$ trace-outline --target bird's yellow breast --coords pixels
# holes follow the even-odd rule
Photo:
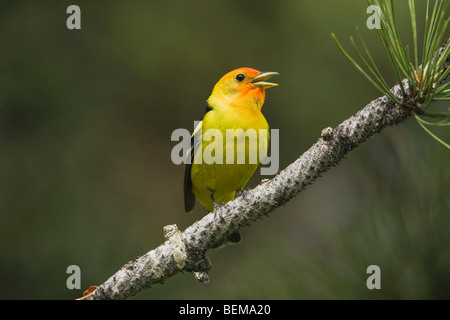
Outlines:
[[[192,191],[195,196],[208,210],[213,211],[213,203],[210,196],[212,191],[216,203],[220,204],[234,199],[236,191],[243,189],[246,184],[257,168],[260,161],[267,153],[269,134],[269,126],[257,105],[244,108],[223,105],[206,113],[201,124],[201,136],[198,140],[203,144],[195,153],[191,171]],[[208,164],[205,158],[212,154],[216,161]],[[222,139],[216,137],[220,132]],[[241,158],[245,158],[243,164]]]

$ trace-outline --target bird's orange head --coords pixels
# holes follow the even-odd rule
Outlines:
[[[260,110],[262,106],[265,98],[265,89],[267,89],[279,85],[275,83],[266,82],[266,80],[273,76],[279,74],[276,72],[261,72],[254,69],[245,67],[233,70],[222,77],[215,86],[211,95],[208,100],[209,105],[213,107],[219,105],[219,106],[225,104],[229,106],[248,106],[255,105]]]

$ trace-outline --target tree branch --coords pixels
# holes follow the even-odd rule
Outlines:
[[[188,271],[197,272],[197,277],[202,281],[207,281],[207,273],[210,268],[210,263],[206,255],[207,250],[219,246],[225,242],[228,234],[232,233],[267,215],[278,207],[289,201],[331,167],[336,165],[346,154],[370,137],[379,132],[386,127],[396,125],[412,115],[415,106],[397,106],[386,97],[381,97],[371,102],[367,106],[335,128],[327,128],[322,131],[321,138],[307,151],[294,162],[270,180],[265,180],[252,190],[244,191],[234,200],[220,206],[214,211],[181,232],[173,225],[164,227],[164,233],[167,240],[162,245],[140,257],[126,264],[110,278],[83,299],[125,299],[156,283],[161,283],[166,279],[182,271]],[[392,90],[395,95],[402,100],[401,91],[398,85]]]
[[[398,84],[390,90],[403,104],[398,106],[385,96],[375,100],[333,129],[325,128],[317,142],[294,162],[270,180],[264,180],[254,189],[242,192],[236,199],[220,206],[182,232],[174,225],[164,227],[164,235],[167,240],[157,248],[129,262],[100,286],[80,299],[86,300],[109,299],[125,299],[156,283],[162,283],[166,279],[182,271],[196,272],[197,281],[208,282],[208,274],[211,264],[206,254],[207,250],[225,244],[228,235],[267,215],[278,207],[289,201],[331,167],[336,166],[347,153],[388,126],[395,126],[418,112],[417,103],[409,96],[404,97]],[[410,92],[406,79],[403,84],[406,93]]]

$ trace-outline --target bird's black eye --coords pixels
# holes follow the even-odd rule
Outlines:
[[[235,77],[237,81],[242,82],[245,78],[245,76],[243,74],[239,74]]]

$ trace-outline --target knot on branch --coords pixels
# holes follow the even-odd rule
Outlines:
[[[183,269],[185,267],[187,258],[186,249],[184,244],[182,240],[181,233],[178,228],[176,224],[168,225],[163,228],[164,236],[169,242],[172,249],[173,254],[173,258],[176,264],[179,269]]]
[[[321,136],[324,141],[329,141],[332,137],[333,129],[330,127],[326,127],[328,128],[324,128],[321,133]]]
[[[209,276],[207,272],[199,271],[201,272],[196,272],[194,273],[195,279],[199,282],[204,283],[208,283],[209,281]]]
[[[194,272],[196,280],[203,283],[209,283],[209,278],[207,273],[211,268],[211,263],[209,259],[206,255],[206,250],[189,250],[185,244],[182,237],[182,232],[178,228],[176,224],[168,225],[163,228],[164,236],[168,241],[168,243],[172,250],[172,256],[178,268]]]

